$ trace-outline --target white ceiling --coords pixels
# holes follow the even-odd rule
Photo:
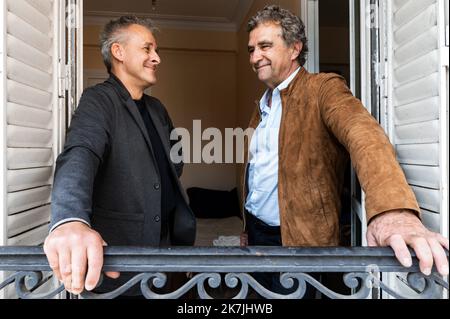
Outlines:
[[[156,4],[153,9],[152,0],[88,0],[84,2],[85,24],[103,24],[112,18],[125,14],[133,14],[153,18],[158,26],[215,30],[232,31],[238,30],[249,10],[254,0],[156,0]]]

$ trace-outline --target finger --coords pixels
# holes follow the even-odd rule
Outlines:
[[[120,276],[120,272],[105,272],[105,275],[110,278],[115,279],[119,278]]]
[[[60,282],[62,281],[62,277],[60,272],[59,263],[59,259],[56,250],[52,249],[45,249],[45,251],[49,264],[49,265],[52,270],[54,275]]]
[[[439,243],[443,246],[448,250],[449,250],[449,240],[450,239],[446,238],[440,234],[435,234],[438,236],[436,236]]]
[[[432,273],[431,272],[433,265],[433,255],[431,251],[431,249],[426,239],[422,237],[418,238],[414,238],[410,244],[411,246],[414,250],[418,259],[419,259],[419,263],[421,272],[428,276]]]
[[[71,292],[72,281],[71,256],[71,251],[68,249],[64,249],[59,252],[59,264],[62,280],[67,291]]]
[[[389,246],[391,246],[394,251],[396,257],[403,266],[408,268],[412,266],[412,258],[405,241],[404,240],[402,236],[398,235],[394,235],[390,237],[389,242]]]
[[[105,275],[110,278],[115,279],[119,278],[120,277],[120,273],[118,272],[105,272]],[[108,245],[104,240],[103,242],[103,246],[108,246]]]
[[[103,266],[103,247],[100,245],[94,245],[88,246],[87,253],[87,261],[88,267],[86,277],[85,286],[86,290],[90,291],[94,289],[97,285],[100,278],[101,270]]]
[[[449,271],[449,266],[447,258],[444,250],[440,243],[437,239],[433,238],[429,238],[428,241],[438,272],[443,276],[444,276],[448,275]]]
[[[75,294],[80,294],[84,289],[84,283],[86,271],[87,263],[87,257],[85,248],[78,248],[73,251],[72,256],[72,292]]]

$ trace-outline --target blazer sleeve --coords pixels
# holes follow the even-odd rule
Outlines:
[[[397,209],[405,209],[413,211],[420,217],[420,210],[415,197],[396,158],[395,150],[380,125],[364,107],[359,99],[354,97],[342,77],[332,74],[326,74],[319,89],[319,98],[318,102],[322,118],[326,126],[348,151],[362,187],[366,194],[366,209],[368,222],[375,216],[384,212]]]
[[[52,195],[51,208],[51,220],[50,229],[52,230],[67,221],[78,220],[90,225],[90,216],[92,212],[92,197],[94,180],[99,166],[108,151],[111,131],[111,114],[108,110],[108,101],[93,89],[89,89],[84,92],[71,123],[63,152],[57,157]]]

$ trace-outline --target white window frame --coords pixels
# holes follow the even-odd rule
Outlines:
[[[320,71],[319,64],[319,0],[300,0],[301,18],[305,25],[306,32],[308,40],[308,46],[309,50],[307,60],[305,64],[305,68],[311,73],[316,73]]]

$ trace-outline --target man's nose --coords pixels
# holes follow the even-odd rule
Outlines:
[[[157,52],[154,52],[151,57],[152,62],[156,64],[160,64],[161,62],[160,56],[159,56]]]
[[[259,50],[258,49],[254,49],[254,50],[250,55],[250,63],[253,65],[257,64],[262,58],[262,57]]]

